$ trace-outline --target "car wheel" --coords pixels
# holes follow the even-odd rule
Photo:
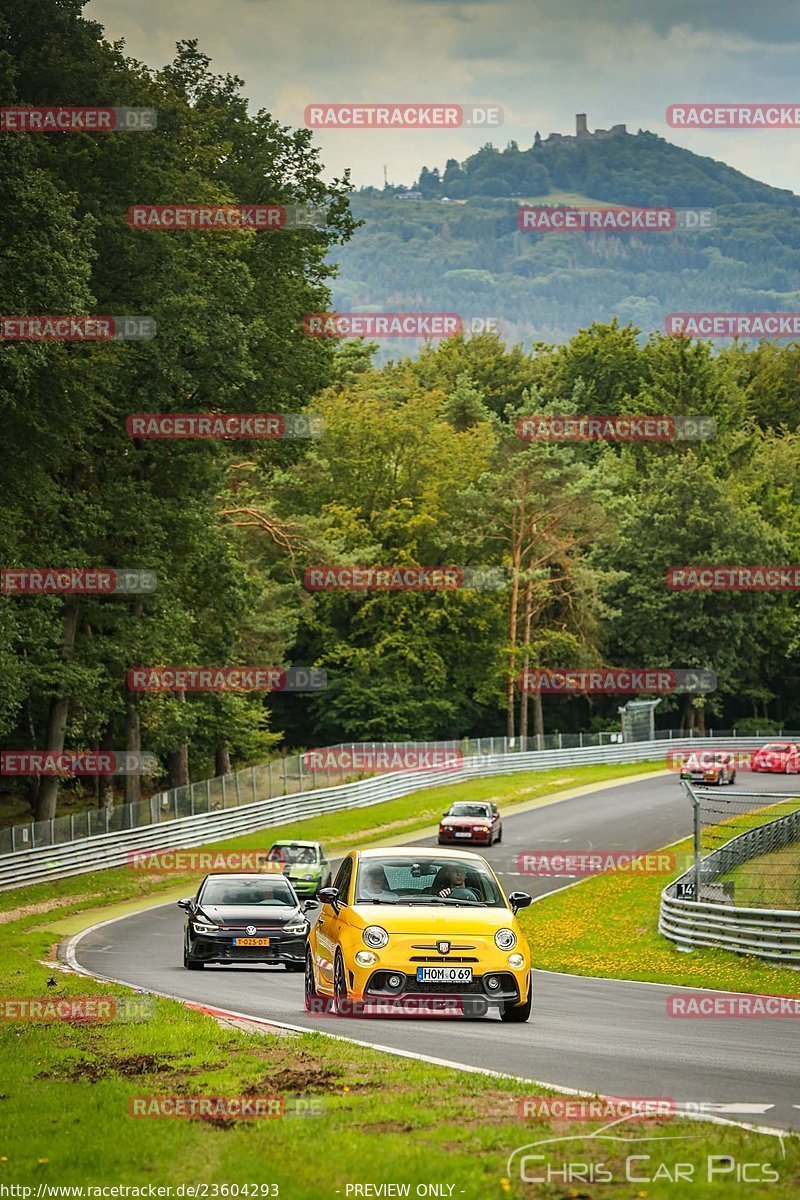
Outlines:
[[[192,970],[199,970],[204,968],[204,963],[200,961],[191,958],[185,945],[184,944],[183,963],[185,969]]]
[[[517,1023],[527,1022],[530,1018],[532,1005],[532,978],[529,984],[528,996],[527,1000],[524,1004],[516,1006],[508,1004],[504,1005],[500,1014],[502,1022]]]
[[[312,959],[310,949],[306,954],[304,969],[304,1006],[307,1011],[316,1011],[318,1007],[319,997],[314,979]]]
[[[500,828],[498,832],[496,840],[498,844],[502,842],[502,826],[500,826]]]
[[[340,951],[337,950],[334,967],[334,1004],[335,1010],[338,1015],[348,1015],[349,1011],[349,1005],[344,963],[343,958]]]

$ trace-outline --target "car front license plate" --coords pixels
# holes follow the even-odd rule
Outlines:
[[[234,946],[260,946],[262,947],[270,945],[270,938],[248,937],[238,937],[233,939]]]
[[[472,983],[472,968],[458,967],[417,967],[417,981],[433,983]]]
[[[467,838],[471,837],[471,831],[456,831],[455,836],[458,838]]]

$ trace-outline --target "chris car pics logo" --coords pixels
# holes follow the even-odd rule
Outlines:
[[[599,1184],[629,1183],[641,1187],[657,1184],[680,1185],[723,1183],[729,1187],[776,1183],[781,1177],[777,1164],[786,1156],[781,1135],[773,1135],[773,1144],[756,1144],[749,1154],[743,1150],[737,1159],[726,1153],[676,1153],[676,1144],[703,1143],[709,1133],[681,1134],[634,1133],[625,1122],[640,1120],[638,1115],[621,1117],[589,1133],[536,1140],[513,1150],[507,1159],[506,1174],[509,1181],[515,1177],[525,1184],[542,1184],[572,1189]],[[748,1190],[736,1193],[746,1198]],[[758,1138],[771,1136],[761,1131]]]

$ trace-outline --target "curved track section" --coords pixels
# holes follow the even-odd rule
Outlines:
[[[535,972],[533,1013],[528,1025],[508,1025],[491,1016],[477,1020],[342,1018],[304,1013],[301,976],[284,973],[281,968],[211,968],[190,975],[181,965],[182,914],[172,902],[95,927],[73,940],[71,954],[77,966],[93,975],[299,1028],[339,1034],[363,1043],[459,1065],[548,1082],[554,1086],[618,1096],[669,1096],[681,1104],[715,1104],[719,1116],[773,1128],[800,1129],[800,1070],[790,1048],[797,1040],[791,1019],[673,1019],[666,1015],[665,997],[676,987]],[[570,880],[520,877],[514,871],[520,850],[616,850],[654,848],[669,844],[691,832],[688,802],[673,777],[658,776],[648,781],[617,785],[504,819],[503,841],[486,852],[508,890],[523,887],[538,896],[569,885]],[[796,792],[797,781],[776,776],[757,781],[758,790]]]

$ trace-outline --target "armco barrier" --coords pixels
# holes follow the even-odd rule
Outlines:
[[[540,771],[565,766],[636,763],[662,757],[667,748],[672,751],[697,749],[698,739],[674,739],[565,750],[550,750],[474,756],[465,759],[461,770],[398,772],[354,782],[254,802],[229,809],[188,816],[113,833],[101,834],[60,845],[49,845],[0,856],[0,891],[125,864],[131,850],[191,848],[264,828],[279,827],[296,820],[357,807],[367,807],[423,789],[480,777],[507,774],[522,771]],[[714,738],[715,747],[733,748],[758,744],[753,738]]]
[[[658,931],[682,947],[712,946],[792,965],[800,962],[800,910],[778,910],[763,908],[748,908],[693,899],[677,899],[678,884],[692,882],[693,868],[662,890]],[[700,864],[700,886],[710,883],[753,858],[785,847],[800,840],[800,809],[738,835],[702,860]]]

